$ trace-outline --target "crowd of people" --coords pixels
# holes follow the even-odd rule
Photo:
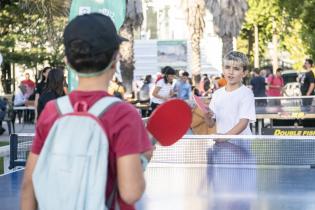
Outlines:
[[[150,102],[152,111],[156,108],[156,106],[166,101],[170,98],[179,98],[185,100],[190,100],[192,95],[196,95],[210,98],[215,91],[227,85],[227,81],[224,72],[220,77],[214,75],[210,77],[206,74],[202,75],[200,83],[195,86],[192,83],[192,79],[187,71],[177,70],[169,66],[165,66],[157,76],[155,82],[152,78],[152,75],[147,75],[145,80],[136,81],[134,86],[135,98],[141,102]],[[247,68],[242,79],[242,83],[253,91],[254,97],[269,97],[292,96],[286,93],[285,84],[286,83],[282,75],[283,69],[278,67],[274,75],[271,70],[255,68],[250,72]],[[299,89],[295,91],[296,96],[311,96],[315,94],[314,87],[314,71],[312,70],[313,62],[311,59],[306,59],[304,66],[306,72],[302,73],[296,78],[296,81],[299,85]],[[256,106],[262,106],[267,105],[267,99],[259,99],[255,101]],[[280,101],[278,100],[270,100],[268,103],[271,105],[279,105]],[[306,105],[310,105],[312,102],[312,98],[303,100]],[[145,100],[142,99],[144,95],[147,96]]]
[[[27,71],[25,74],[25,79],[21,81],[12,98],[12,107],[34,107],[34,110],[30,109],[22,110],[18,110],[14,112],[13,118],[15,119],[17,114],[20,124],[22,116],[25,122],[32,122],[36,121],[39,116],[45,105],[48,101],[52,100],[64,95],[67,93],[67,85],[65,77],[63,68],[45,67],[39,73],[39,78],[34,81],[30,78],[30,75]]]

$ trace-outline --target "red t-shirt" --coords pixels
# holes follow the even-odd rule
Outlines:
[[[281,92],[283,85],[284,87],[284,82],[282,77],[274,76],[275,75],[270,75],[267,80],[268,84],[271,85],[280,86],[278,87],[269,87],[267,91],[267,95],[270,96],[281,96]]]
[[[106,196],[108,198],[113,189],[114,186],[117,182],[116,161],[118,157],[124,156],[129,154],[142,153],[151,149],[152,146],[148,138],[147,132],[139,114],[134,107],[130,104],[123,102],[114,105],[108,109],[101,119],[109,141],[109,167]],[[50,101],[45,107],[38,120],[36,127],[36,131],[32,147],[32,151],[35,155],[40,153],[46,138],[53,124],[57,119],[60,116],[58,112],[54,101]],[[88,92],[78,91],[72,91],[69,95],[72,105],[78,101],[86,101],[90,107],[99,99],[105,96],[109,96],[109,94],[103,91],[92,91]],[[122,201],[118,194],[118,200],[121,210],[134,210],[134,207],[126,204]]]
[[[34,89],[35,88],[35,84],[32,80],[28,79],[29,80],[25,80],[21,81],[22,84],[29,87],[30,88]]]

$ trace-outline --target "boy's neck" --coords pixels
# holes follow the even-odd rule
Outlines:
[[[85,78],[81,77],[80,79],[79,77],[79,81],[78,85],[77,90],[84,91],[107,91],[108,89],[110,79],[107,78],[102,76],[98,76],[100,77]]]
[[[242,85],[242,83],[230,84],[229,83],[225,86],[225,90],[228,92],[231,92],[241,87]]]

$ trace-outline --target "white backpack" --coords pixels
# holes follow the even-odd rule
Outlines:
[[[79,106],[87,107],[85,102],[76,103],[73,109],[68,96],[57,99],[57,106],[61,114],[60,118],[54,123],[48,135],[39,157],[32,177],[35,193],[40,210],[106,210],[112,203],[115,196],[113,192],[108,201],[106,206],[105,192],[106,188],[108,167],[108,155],[109,145],[106,133],[100,123],[99,119],[110,106],[122,100],[115,97],[105,97],[96,102],[87,112],[77,112]]]

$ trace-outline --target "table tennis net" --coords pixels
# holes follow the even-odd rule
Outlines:
[[[25,166],[26,161],[31,147],[34,136],[34,134],[12,134],[10,137],[10,162],[9,169],[16,168],[14,167],[21,166]]]
[[[157,145],[151,163],[158,163],[185,164],[227,164],[250,165],[315,165],[315,139],[311,137],[289,137],[267,136],[210,136],[186,135],[174,145],[167,147]],[[213,140],[216,139],[225,140],[225,142],[220,142]]]

